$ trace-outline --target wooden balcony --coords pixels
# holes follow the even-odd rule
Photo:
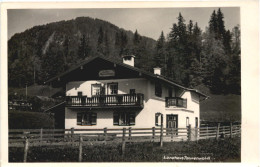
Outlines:
[[[110,95],[104,95],[88,97],[86,96],[67,96],[66,99],[66,106],[74,108],[72,107],[95,108],[102,108],[129,107],[143,108],[143,105],[144,95],[139,93],[137,94],[130,94]]]
[[[187,99],[185,99],[178,97],[166,97],[165,101],[166,103],[166,107],[173,107],[171,106],[180,107],[187,108]]]

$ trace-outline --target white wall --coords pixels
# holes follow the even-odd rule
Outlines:
[[[141,93],[146,94],[146,85],[147,80],[138,78],[134,79],[126,79],[108,80],[102,80],[96,81],[98,80],[84,81],[75,81],[67,83],[66,88],[66,96],[77,96],[77,94],[80,90],[83,94],[83,96],[86,96],[91,97],[91,85],[94,84],[100,84],[105,85],[106,89],[107,89],[107,85],[108,83],[117,82],[118,84],[118,94],[129,94],[130,89],[136,89],[136,93]],[[107,94],[107,90],[106,91]]]
[[[174,114],[178,115],[178,128],[186,128],[186,117],[189,117],[189,120],[192,127],[195,127],[195,117],[198,117],[198,124],[199,122],[199,97],[196,93],[192,93],[189,91],[185,91],[180,97],[187,99],[187,108],[172,107],[168,108],[165,107],[165,97],[168,97],[168,88],[164,84],[162,91],[162,97],[155,97],[155,86],[154,82],[144,79],[135,78],[135,79],[108,80],[96,81],[83,81],[71,82],[66,85],[66,96],[77,96],[77,91],[82,91],[84,95],[91,96],[91,84],[99,83],[104,84],[114,82],[118,82],[118,94],[124,94],[129,93],[129,89],[136,89],[136,93],[143,93],[145,98],[144,101],[144,108],[140,110],[141,109],[133,109],[136,113],[135,125],[130,127],[136,127],[140,128],[145,127],[155,127],[155,115],[158,111],[164,115],[164,127],[166,127],[166,115]],[[79,110],[66,108],[65,113],[65,128],[68,129],[73,127],[78,129],[83,128],[105,128],[103,127],[112,128],[121,128],[125,126],[121,126],[113,125],[113,113],[117,109],[108,109],[92,110],[91,112],[97,112],[97,125],[91,126],[78,126],[76,121],[77,117],[77,112],[81,112],[85,110]],[[174,88],[172,91],[174,97],[175,92]]]

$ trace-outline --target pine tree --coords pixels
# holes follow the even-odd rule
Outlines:
[[[188,66],[190,63],[188,52],[187,53],[188,47],[188,38],[186,26],[185,21],[180,12],[178,18],[178,24],[173,24],[173,26],[169,35],[169,42],[167,50],[168,50],[169,58],[173,64],[171,65],[168,64],[168,67],[173,67],[171,68],[167,68],[167,70],[170,70],[170,73],[173,74],[172,76],[174,80],[184,85],[188,85]]]
[[[89,39],[90,38],[86,37],[86,35],[83,35],[81,39],[80,38],[80,43],[78,51],[79,58],[82,60],[87,58],[89,56],[90,52],[90,47],[88,43],[89,43]]]
[[[97,49],[97,53],[98,52],[102,54],[104,54],[104,32],[102,27],[100,27],[98,33]]]
[[[223,43],[225,47],[225,50],[226,54],[231,54],[231,50],[232,52],[231,47],[231,41],[232,37],[230,31],[229,30],[227,31],[226,32],[224,35]]]
[[[232,53],[236,55],[240,55],[241,50],[240,47],[240,26],[239,25],[235,26],[232,30],[232,34],[231,36],[233,37],[232,42]]]
[[[139,44],[141,40],[141,36],[138,34],[137,29],[134,34],[134,36],[133,41],[134,45],[138,45]]]
[[[120,33],[120,55],[124,54],[128,54],[128,51],[126,47],[128,43],[128,39],[126,33],[122,31]]]
[[[162,68],[164,70],[162,70],[164,74],[164,71],[166,71],[165,67],[166,63],[166,43],[163,31],[162,31],[160,36],[158,40],[157,41],[156,48],[155,59],[154,57],[155,66]]]
[[[218,27],[217,16],[215,10],[214,10],[211,16],[209,23],[209,29],[210,33],[214,33],[217,34],[218,32]]]
[[[65,39],[63,44],[63,48],[64,62],[66,67],[64,68],[67,69],[68,69],[68,65],[67,61],[69,54],[69,41],[68,36],[65,36]]]
[[[220,8],[219,7],[217,14],[217,23],[218,29],[217,27],[218,33],[217,31],[218,37],[218,39],[223,39],[226,32],[224,22],[223,18],[224,20],[224,16]]]
[[[104,39],[104,44],[105,42],[104,47],[105,45],[104,54],[107,56],[111,55],[110,54],[110,48],[108,36],[108,31],[106,31]]]
[[[193,24],[192,20],[190,20],[188,26],[188,35],[190,35],[191,36],[193,32]]]

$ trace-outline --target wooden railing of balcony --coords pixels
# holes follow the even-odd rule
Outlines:
[[[166,107],[176,106],[177,107],[182,107],[187,108],[187,99],[179,98],[181,97],[166,97],[165,99]]]
[[[68,106],[75,107],[73,106],[92,107],[107,107],[112,106],[110,107],[117,106],[132,106],[143,107],[143,103],[144,95],[139,93],[137,94],[128,94],[108,95],[102,95],[89,97],[85,96],[67,96],[66,99],[66,105]]]

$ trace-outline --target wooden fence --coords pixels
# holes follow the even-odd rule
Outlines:
[[[190,125],[186,128],[154,128],[156,127],[148,128],[128,128],[106,129],[108,128],[100,129],[34,129],[9,129],[9,147],[24,147],[24,162],[26,162],[29,147],[44,146],[62,146],[69,145],[75,147],[79,147],[79,161],[82,161],[82,147],[84,146],[98,144],[122,144],[122,154],[124,154],[126,142],[159,142],[162,147],[164,142],[183,141],[192,141],[201,139],[214,138],[218,140],[221,138],[230,137],[241,134],[241,125],[220,126],[220,124],[216,127],[210,127],[190,128]]]

